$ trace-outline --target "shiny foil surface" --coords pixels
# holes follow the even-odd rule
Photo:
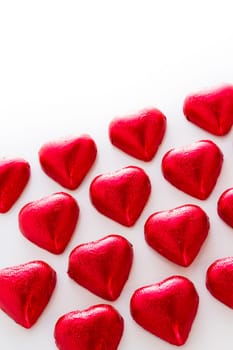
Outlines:
[[[114,172],[97,176],[92,182],[90,188],[90,195],[92,203],[99,212],[125,226],[133,226],[139,217],[147,202],[151,191],[151,185],[149,177],[140,167],[130,166],[121,169]]]
[[[232,227],[233,227],[233,188],[230,188],[223,192],[218,201],[217,208],[218,214],[225,223]]]
[[[79,207],[75,199],[70,195],[63,192],[59,192],[29,203],[24,206],[21,210],[18,217],[20,232],[29,240],[38,246],[49,251],[50,252],[56,254],[61,254],[64,250],[69,242],[74,232],[79,215]]]
[[[142,327],[156,336],[174,345],[180,346],[186,342],[198,309],[199,299],[197,292],[192,282],[186,278],[181,276],[172,276],[159,283],[154,284],[137,289],[132,296],[130,305],[132,318]]]
[[[76,189],[81,183],[93,164],[96,158],[97,150],[94,140],[89,135],[81,135],[80,137],[63,139],[47,143],[40,148],[39,153],[39,160],[42,168],[47,175],[64,187],[71,190]]]
[[[109,136],[112,144],[128,154],[138,159],[145,161],[151,161],[157,152],[158,148],[162,141],[166,128],[166,118],[158,109],[152,108],[154,109],[149,109],[143,110],[136,114],[124,117],[119,117],[114,119],[111,123],[109,127]]]
[[[56,344],[59,350],[116,350],[120,342],[123,333],[124,323],[123,319],[116,309],[109,305],[103,304],[99,304],[82,311],[73,311],[63,316],[57,321],[54,332]]]
[[[97,295],[107,300],[113,301],[119,297],[124,286],[128,278],[130,272],[133,259],[133,250],[132,246],[124,237],[117,235],[109,235],[96,241],[77,246],[71,253],[69,257],[69,265],[68,272],[69,276],[82,286]]]
[[[207,288],[212,295],[221,302],[233,309],[233,257],[226,257],[228,258],[219,259],[212,263],[209,267],[206,274],[206,284]]]
[[[188,204],[180,206],[173,209],[154,213],[146,221],[144,230],[146,242],[155,250],[162,255],[173,262],[182,266],[189,266],[194,260],[207,236],[209,229],[209,220],[206,214],[199,206]]]
[[[56,283],[56,272],[46,263],[42,261],[32,261],[27,263],[16,266],[4,268],[0,270],[0,308],[17,323],[26,328],[32,327],[35,323],[47,305],[55,287]]]
[[[227,134],[230,130],[232,126],[233,122],[233,86],[229,85],[220,87],[190,95],[185,99],[183,109],[184,114],[189,121],[215,135],[221,136]]]
[[[30,166],[28,162],[23,159],[8,159],[2,158],[4,159],[0,159],[0,213],[5,213],[10,210],[21,194],[27,184],[30,177]]]
[[[175,148],[167,152],[163,158],[162,163],[162,169],[165,179],[182,191],[192,196],[202,200],[207,199],[213,190],[221,171],[223,160],[223,155],[221,151],[215,143],[209,140],[201,140],[185,147]]]

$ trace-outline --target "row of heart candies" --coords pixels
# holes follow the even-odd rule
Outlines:
[[[187,338],[198,307],[198,295],[192,282],[181,276],[173,276],[157,284],[140,288],[132,296],[130,306],[132,316],[137,323],[150,332],[172,344],[183,345]],[[107,300],[117,300],[128,278],[133,260],[132,245],[124,238],[117,235],[110,235],[97,241],[80,245],[70,253],[68,275],[85,288]],[[208,233],[209,227],[208,217],[200,207],[193,205],[184,205],[171,210],[152,214],[145,223],[145,239],[152,248],[175,263],[186,266],[192,263]],[[19,266],[2,269],[0,273],[1,286],[0,291],[0,307],[17,322],[27,328],[34,324],[49,301],[56,283],[56,273],[49,265],[41,261],[34,261]],[[19,227],[24,236],[37,245],[55,254],[62,254],[74,231],[79,215],[79,207],[73,197],[63,192],[59,192],[23,206],[19,214]],[[148,199],[151,189],[150,180],[141,168],[129,166],[114,173],[97,176],[92,182],[90,188],[90,195],[93,204],[99,212],[126,226],[132,226],[140,215]],[[162,167],[164,177],[177,188],[199,199],[206,199],[212,191],[220,173],[223,159],[222,153],[213,142],[205,140],[197,142],[186,147],[169,151],[163,158]],[[92,307],[82,312],[72,312],[60,318],[55,327],[55,337],[58,348],[63,350],[84,349],[94,349],[103,338],[109,349],[116,349],[123,332],[123,319],[112,306],[103,304]],[[40,163],[45,173],[67,189],[74,189],[78,187],[94,162],[97,150],[94,142],[87,134],[77,138],[61,140],[44,145],[39,152]],[[109,128],[110,139],[113,144],[130,155],[145,161],[150,161],[156,153],[166,129],[166,117],[156,109],[150,109],[133,116],[114,119]],[[233,91],[232,86],[226,86],[219,89],[193,95],[185,99],[184,112],[188,120],[217,135],[225,135],[232,127]],[[15,190],[11,192],[5,180],[0,205],[0,211],[5,212],[9,210],[24,189],[30,176],[30,165],[23,160],[15,159],[1,161],[1,177],[15,182]],[[233,307],[233,299],[227,287],[232,277],[233,259],[229,258],[215,261],[207,270],[207,287],[214,296],[228,306]],[[218,213],[223,220],[233,227],[232,212],[233,190],[229,189],[223,193],[218,202]],[[203,162],[213,175],[210,179],[201,171]],[[168,310],[171,298],[178,313],[174,315]],[[107,283],[102,266],[107,266]],[[118,266],[111,267],[112,261],[118,261]],[[36,290],[44,290],[39,296],[35,295]],[[184,301],[188,306],[184,311],[182,307]],[[167,319],[167,324],[161,324],[161,319]],[[15,301],[9,300],[8,295],[13,295]],[[79,339],[79,346],[74,339],[76,335]],[[112,329],[106,335],[103,329]],[[153,315],[159,315],[157,323]],[[19,290],[15,293],[11,292],[16,289],[16,284]],[[97,272],[93,277],[92,270]],[[23,285],[27,280],[27,288]],[[115,255],[118,259],[111,259]]]

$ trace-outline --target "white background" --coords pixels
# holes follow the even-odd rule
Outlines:
[[[11,266],[35,259],[43,259],[53,266],[58,274],[58,283],[50,303],[35,326],[27,331],[0,312],[0,347],[5,350],[54,350],[53,329],[57,318],[68,311],[85,308],[104,301],[85,290],[66,276],[68,254],[77,244],[99,238],[111,233],[118,233],[129,239],[134,245],[135,257],[131,275],[119,299],[113,304],[125,318],[125,329],[119,350],[148,349],[170,350],[176,348],[149,334],[134,323],[129,314],[129,299],[136,288],[159,281],[174,274],[181,274],[190,278],[195,284],[200,296],[200,306],[188,340],[183,349],[232,349],[233,339],[233,311],[214,299],[205,288],[205,273],[208,266],[217,258],[233,255],[233,230],[225,225],[216,215],[216,203],[219,196],[226,188],[233,186],[232,131],[226,137],[215,137],[186,121],[182,113],[182,104],[186,95],[201,88],[219,85],[225,82],[233,83],[233,27],[231,1],[170,1],[162,0],[122,1],[100,0],[96,1],[0,0],[0,156],[24,157],[31,163],[32,175],[26,190],[9,213],[0,216],[0,267]],[[96,141],[98,148],[98,159],[83,183],[73,194],[81,208],[80,220],[74,235],[64,254],[56,257],[27,241],[19,232],[17,218],[19,210],[25,203],[63,189],[44,174],[40,168],[37,154],[40,147],[46,141],[69,135],[79,135],[85,132],[90,134]],[[210,217],[211,227],[209,235],[200,253],[192,265],[187,268],[179,267],[163,258],[146,246],[143,234],[143,226],[146,219],[154,211],[172,208],[185,203],[195,203],[202,206]],[[154,188],[147,206],[134,228],[126,228],[97,213],[90,203],[88,191],[90,183],[94,176],[101,173],[115,170],[128,165],[142,166],[150,176]],[[216,142],[224,153],[225,160],[220,178],[211,196],[205,201],[199,201],[177,190],[165,181],[160,171],[161,157],[171,147],[188,144],[199,139],[210,139]],[[113,117],[131,113],[149,106],[156,106],[167,116],[168,124],[165,138],[154,160],[146,164],[124,154],[111,145],[108,138],[108,125]]]

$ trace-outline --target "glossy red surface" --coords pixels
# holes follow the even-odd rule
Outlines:
[[[1,159],[0,162],[0,213],[4,213],[10,210],[13,205],[17,200],[21,194],[28,182],[30,175],[30,167],[29,163],[22,159]]]
[[[233,257],[226,257],[228,258],[219,259],[209,266],[206,276],[206,284],[207,288],[212,295],[217,299],[229,307],[233,309]]]
[[[219,136],[227,134],[230,130],[232,126],[233,122],[233,86],[228,85],[206,91],[203,91],[189,96],[185,99],[183,109],[185,115],[188,120],[211,133]]]
[[[73,311],[63,316],[57,321],[54,332],[57,347],[61,350],[115,350],[117,349],[123,333],[124,323],[123,319],[116,309],[109,305],[102,304],[96,305],[82,311]]]
[[[223,160],[223,154],[216,144],[209,140],[201,140],[185,147],[183,147],[172,149],[165,154],[162,161],[162,169],[165,179],[182,191],[192,196],[202,200],[207,199],[213,190],[221,171]]]
[[[157,212],[151,215],[147,220],[145,224],[145,238],[147,243],[155,250],[168,259],[182,266],[189,266],[193,261],[197,255],[203,243],[207,236],[209,229],[209,220],[205,212],[199,207],[195,205],[191,205],[187,204],[170,210]]]
[[[54,180],[64,187],[73,190],[79,186],[95,161],[97,152],[96,144],[90,136],[86,135],[79,136],[81,137],[63,139],[56,141],[47,143],[41,147],[39,154],[39,158],[41,166],[45,173]]]
[[[132,246],[124,237],[117,235],[109,235],[96,241],[77,246],[71,253],[69,257],[69,264],[68,273],[71,278],[81,285],[102,298],[112,301],[118,298],[128,278],[133,260],[133,250]]]
[[[79,214],[79,206],[72,196],[63,192],[59,192],[29,203],[24,206],[21,210],[18,217],[20,230],[25,237],[38,246],[49,251],[50,252],[56,254],[61,254],[64,250],[69,242],[75,229]]]
[[[151,185],[149,177],[140,167],[130,166],[121,169],[114,172],[97,176],[92,182],[90,188],[90,195],[92,203],[97,210],[104,215],[126,226],[132,226],[136,222],[145,206],[149,197],[151,190]]]
[[[184,344],[187,339],[198,308],[199,298],[193,283],[185,277],[177,276],[172,276],[159,283],[150,285],[137,289],[132,296],[130,305],[132,318],[142,327],[153,334],[170,343],[179,346]]]
[[[109,136],[112,144],[128,154],[141,160],[148,161],[152,160],[156,153],[160,144],[161,144],[165,131],[166,127],[166,118],[158,109],[152,108],[154,109],[148,109],[141,111],[137,114],[124,117],[115,118],[111,123],[109,127]]]
[[[217,208],[218,213],[222,220],[230,226],[233,227],[233,188],[230,188],[223,192],[218,201]]]
[[[55,287],[56,283],[56,272],[46,263],[42,261],[33,261],[16,266],[4,268],[0,270],[0,308],[17,323],[26,328],[29,328],[33,326],[41,314],[48,303]]]

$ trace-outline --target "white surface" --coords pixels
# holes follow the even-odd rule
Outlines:
[[[58,274],[57,288],[46,310],[33,328],[27,331],[0,312],[0,347],[5,350],[56,350],[53,335],[54,324],[59,316],[71,310],[84,308],[104,301],[75,284],[66,275],[68,254],[79,243],[99,238],[110,233],[118,233],[129,239],[134,245],[135,257],[132,272],[120,298],[113,304],[125,318],[125,331],[118,350],[152,349],[169,350],[176,348],[144,331],[132,321],[129,312],[129,300],[132,293],[138,287],[156,282],[174,274],[180,274],[189,277],[195,284],[200,296],[200,305],[188,342],[181,348],[185,350],[208,349],[232,350],[232,334],[233,312],[210,296],[205,287],[205,272],[210,263],[217,258],[233,255],[233,230],[225,225],[216,215],[216,201],[222,191],[233,185],[232,132],[227,137],[217,138],[187,122],[182,113],[182,103],[186,95],[201,88],[220,84],[226,82],[233,83],[232,13],[231,1],[147,1],[103,1],[61,1],[1,0],[0,8],[0,156],[22,156],[30,162],[32,170],[31,180],[26,190],[10,212],[0,216],[0,267],[10,266],[35,259],[43,259],[53,266]],[[25,203],[63,189],[41,172],[36,152],[44,142],[71,134],[78,135],[88,132],[95,140],[98,147],[98,160],[78,190],[71,192],[78,201],[81,209],[79,224],[71,242],[62,256],[55,256],[35,246],[22,237],[17,226],[17,213]],[[210,215],[211,230],[208,238],[195,262],[189,268],[181,268],[163,258],[146,246],[143,235],[143,225],[148,215],[157,210],[168,209],[186,203],[197,203]],[[95,175],[120,168],[129,165],[142,166],[150,176],[154,188],[149,202],[135,226],[128,229],[100,215],[90,204],[88,191],[90,182]],[[210,139],[216,142],[224,153],[225,161],[217,186],[207,201],[199,201],[175,189],[163,179],[160,168],[162,155],[171,147],[184,145],[199,139]],[[113,117],[130,113],[148,106],[156,106],[167,116],[168,122],[166,135],[157,155],[151,163],[143,163],[128,156],[113,147],[108,140],[108,124]]]

